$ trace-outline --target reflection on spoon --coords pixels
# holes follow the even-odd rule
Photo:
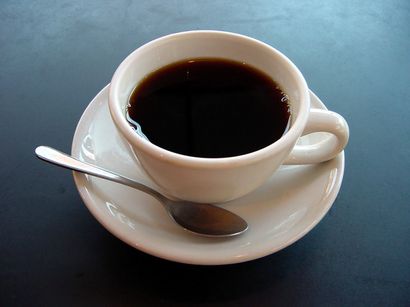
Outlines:
[[[245,220],[233,213],[220,207],[209,204],[196,203],[185,201],[177,201],[171,200],[151,188],[140,183],[88,163],[83,162],[52,148],[44,146],[38,146],[35,151],[36,155],[43,160],[63,167],[85,173],[122,184],[129,186],[149,194],[158,200],[168,212],[175,222],[184,228],[194,233],[205,236],[214,237],[229,237],[238,235],[244,232],[248,229],[248,225]]]

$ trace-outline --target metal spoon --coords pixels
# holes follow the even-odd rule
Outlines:
[[[247,222],[237,215],[225,209],[210,204],[206,204],[183,201],[177,201],[171,200],[147,186],[94,165],[80,161],[55,149],[44,146],[40,146],[35,149],[36,155],[42,160],[70,169],[102,178],[129,186],[149,194],[158,200],[168,212],[175,222],[187,230],[200,235],[214,237],[224,237],[235,236],[245,232],[248,228]]]

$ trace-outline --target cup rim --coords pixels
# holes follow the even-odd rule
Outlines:
[[[224,168],[231,167],[236,165],[249,164],[256,162],[280,152],[290,143],[294,144],[302,133],[308,118],[310,106],[309,90],[306,82],[301,72],[291,60],[282,53],[273,47],[259,40],[237,33],[215,30],[193,30],[174,33],[163,36],[153,40],[139,47],[130,54],[123,60],[114,73],[109,88],[109,108],[112,119],[115,125],[120,132],[132,146],[145,153],[158,159],[178,165],[190,166],[207,168],[212,167]],[[296,78],[300,92],[300,110],[298,115],[288,131],[279,139],[273,143],[261,149],[245,154],[231,157],[211,158],[197,157],[185,155],[170,151],[152,143],[138,135],[127,122],[120,103],[118,99],[119,93],[119,87],[118,83],[121,75],[134,61],[140,51],[146,48],[150,48],[154,45],[167,40],[172,40],[184,36],[188,37],[193,35],[216,35],[242,39],[253,43],[268,49],[279,57],[288,67],[290,71]]]

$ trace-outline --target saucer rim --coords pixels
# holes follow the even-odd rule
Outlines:
[[[326,198],[322,200],[323,205],[320,211],[304,229],[281,244],[268,248],[263,249],[253,253],[249,253],[244,257],[239,258],[225,257],[203,257],[199,259],[185,256],[183,252],[179,253],[170,254],[160,248],[158,249],[146,248],[132,237],[121,233],[116,226],[117,223],[105,219],[98,211],[92,196],[83,189],[87,186],[83,184],[85,175],[79,172],[73,171],[74,180],[78,191],[86,207],[99,223],[113,235],[122,241],[142,252],[167,260],[181,263],[197,265],[223,265],[239,263],[255,260],[275,253],[291,245],[301,239],[315,227],[325,216],[332,206],[340,190],[344,175],[345,167],[345,161],[344,150],[334,159],[339,159],[338,166],[339,171],[330,194],[328,194]],[[90,102],[84,111],[78,122],[74,133],[71,152],[75,156],[76,138],[77,134],[80,133],[81,126],[93,105],[99,96],[109,89],[110,83],[98,92],[98,93]],[[323,102],[309,89],[310,94],[320,106],[320,108],[327,110]]]

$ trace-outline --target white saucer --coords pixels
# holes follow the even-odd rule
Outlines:
[[[89,210],[104,227],[120,239],[132,246],[146,253],[170,260],[184,263],[209,265],[237,263],[259,258],[276,252],[298,240],[311,230],[324,216],[333,204],[341,185],[344,169],[344,152],[337,157],[326,163],[308,166],[282,166],[260,189],[238,200],[223,204],[223,207],[240,215],[249,223],[249,230],[241,236],[225,239],[206,238],[191,234],[174,223],[168,216],[162,206],[149,196],[136,190],[97,178],[79,173],[74,173],[75,182],[82,198]],[[127,144],[118,134],[111,120],[107,103],[108,85],[91,101],[80,120],[73,139],[72,154],[84,161],[88,161],[148,184],[154,186],[141,169],[136,158],[131,154]],[[312,107],[325,108],[324,104],[311,92]],[[301,138],[301,142],[308,143],[322,135],[316,134]]]

